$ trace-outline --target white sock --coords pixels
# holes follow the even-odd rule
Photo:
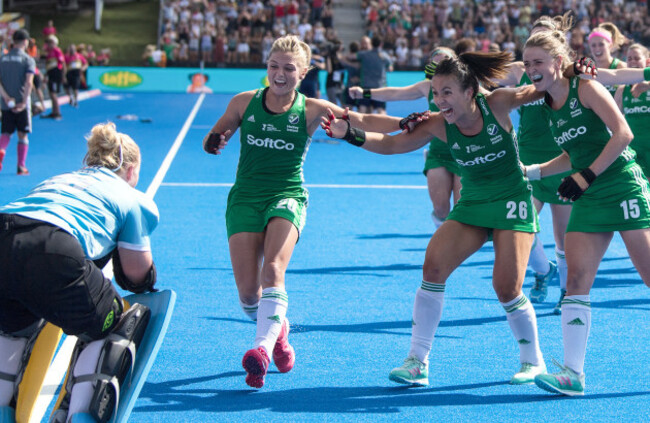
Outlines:
[[[74,367],[73,374],[76,377],[96,373],[97,366],[101,350],[105,342],[104,340],[97,340],[88,344],[81,352]],[[74,384],[71,392],[70,405],[68,411],[68,420],[69,422],[73,414],[80,413],[87,413],[94,393],[93,382],[79,382]]]
[[[240,300],[240,305],[244,313],[247,316],[253,321],[257,321],[257,316],[259,304],[259,301],[253,304],[247,304],[245,303]]]
[[[516,341],[518,342],[520,353],[520,363],[529,363],[537,366],[543,363],[543,359],[539,344],[535,311],[532,305],[524,294],[521,295],[506,303],[501,303],[506,312],[506,317]]]
[[[533,246],[532,246],[529,258],[528,265],[535,273],[546,275],[550,269],[549,261],[544,251],[544,247],[542,242],[536,233],[534,240]]]
[[[273,287],[274,288],[267,288],[262,291],[262,296],[258,306],[256,338],[254,344],[255,348],[262,346],[270,356],[281,330],[282,323],[286,316],[288,305],[288,297],[285,290]]]
[[[556,247],[555,251],[557,268],[559,277],[560,284],[560,288],[566,290],[567,276],[568,269],[565,255],[565,251],[560,250]]]
[[[27,338],[20,338],[4,336],[0,336],[0,372],[12,375],[17,375],[22,360],[22,356],[27,342]],[[14,394],[14,382],[0,379],[0,406],[9,406]]]
[[[440,219],[440,218],[436,216],[435,211],[432,211],[431,216],[431,217],[436,228],[438,228],[443,224],[446,219]]]
[[[583,374],[587,342],[589,336],[591,321],[591,314],[590,299],[589,295],[573,295],[565,297],[562,303],[562,328],[564,348],[564,365],[579,374]]]
[[[427,362],[437,328],[441,319],[444,300],[444,294],[445,284],[433,283],[422,281],[421,287],[417,290],[413,309],[412,326],[411,347],[409,352],[409,356],[414,356],[423,362]]]

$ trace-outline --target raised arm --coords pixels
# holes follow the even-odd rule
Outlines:
[[[638,68],[606,69],[600,68],[597,71],[597,75],[593,76],[588,73],[580,73],[579,78],[589,80],[593,79],[605,85],[628,85],[650,80],[650,67],[642,69]]]
[[[413,151],[429,143],[431,139],[436,137],[446,141],[446,136],[444,118],[438,113],[429,115],[429,119],[417,125],[411,132],[405,131],[395,135],[390,135],[374,132],[366,132],[356,127],[345,120],[336,118],[332,119],[324,117],[321,125],[331,137],[344,139],[348,142],[354,145],[359,146],[369,151],[386,155],[399,154]]]
[[[307,109],[308,131],[311,135],[321,123],[321,118],[329,115],[328,110],[332,112],[336,118],[340,118],[347,114],[352,125],[364,130],[371,130],[375,132],[386,133],[401,131],[400,122],[402,118],[385,115],[368,114],[364,114],[344,109],[335,104],[322,99],[307,99]]]
[[[533,102],[542,99],[544,94],[538,91],[530,85],[513,88],[499,88],[495,90],[487,96],[488,102],[496,117],[499,122],[504,128],[509,130],[511,125],[509,115],[511,111],[525,104]]]
[[[365,90],[358,86],[350,87],[349,90],[350,97],[357,99],[366,98],[378,101],[402,101],[413,100],[428,96],[430,87],[430,80],[423,80],[409,86],[403,87],[388,87],[365,89]]]

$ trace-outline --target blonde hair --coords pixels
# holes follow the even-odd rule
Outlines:
[[[563,60],[563,69],[566,69],[571,63],[574,53],[569,46],[564,32],[557,30],[539,32],[531,36],[526,42],[524,48],[538,47],[544,50],[552,57],[561,57]]]
[[[629,40],[620,32],[620,31],[616,25],[610,22],[602,23],[592,30],[592,33],[597,32],[601,32],[605,31],[611,35],[611,42],[612,46],[610,50],[613,52],[617,50],[624,44]]]
[[[304,66],[306,67],[310,66],[312,53],[309,45],[302,41],[295,35],[287,35],[276,39],[273,43],[270,50],[269,57],[276,52],[293,54],[301,57],[304,61]]]
[[[560,15],[553,17],[548,16],[544,15],[538,18],[533,24],[531,31],[537,28],[545,28],[549,30],[557,30],[563,32],[567,32],[573,27],[574,21],[571,15],[572,11],[567,11],[564,15]]]
[[[429,61],[433,61],[433,60],[436,55],[443,54],[447,56],[448,58],[451,57],[456,57],[456,54],[452,48],[441,46],[436,48],[430,53],[429,57]]]
[[[111,122],[103,124],[98,124],[93,127],[90,134],[86,136],[88,150],[84,158],[84,163],[88,166],[100,166],[105,167],[113,171],[117,171],[125,166],[132,165],[136,165],[140,160],[140,152],[139,148],[132,138],[125,134],[117,132],[115,124]]]

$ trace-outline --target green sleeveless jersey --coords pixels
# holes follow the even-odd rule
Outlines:
[[[520,122],[518,130],[518,139],[520,159],[526,165],[546,162],[560,155],[562,152],[557,146],[554,141],[548,125],[548,120],[543,117],[546,112],[543,107],[544,98],[522,105],[518,110],[520,117]],[[533,85],[527,74],[525,72],[517,86]]]
[[[618,88],[618,85],[605,85],[605,88],[609,91],[612,96],[614,96]],[[617,69],[618,64],[621,62],[618,58],[614,58],[608,69],[614,70]]]
[[[578,95],[579,77],[572,77],[569,83],[569,94],[565,103],[559,110],[553,110],[547,103],[543,104],[549,116],[549,125],[554,138],[557,145],[568,153],[574,170],[579,171],[591,165],[604,148],[611,136],[606,126],[594,111],[583,106]],[[635,153],[627,147],[603,174],[618,172],[634,159]]]
[[[463,135],[455,125],[446,123],[446,129],[447,141],[452,155],[459,165],[462,185],[461,198],[465,201],[479,201],[504,199],[519,195],[523,192],[532,190],[527,182],[519,165],[516,137],[514,130],[508,132],[500,126],[489,107],[487,100],[483,94],[478,94],[475,99],[483,117],[483,128],[479,134],[472,136]]]
[[[430,142],[423,172],[426,177],[426,175],[428,170],[439,167],[444,167],[450,172],[458,175],[460,171],[456,162],[452,156],[447,143],[435,137]],[[429,110],[433,112],[439,112],[439,108],[434,104],[432,90],[430,87],[428,97]]]
[[[306,191],[303,187],[303,164],[311,139],[307,132],[305,112],[305,96],[297,92],[294,102],[289,110],[280,114],[274,114],[267,109],[264,104],[266,88],[261,88],[254,95],[245,111],[240,128],[241,134],[240,142],[241,146],[236,179],[231,192],[242,198],[253,200],[262,199],[280,195],[288,197],[306,195]]]
[[[631,86],[624,86],[622,99],[623,113],[635,137],[629,146],[638,152],[642,150],[650,150],[650,92],[646,92],[635,98],[631,93]]]

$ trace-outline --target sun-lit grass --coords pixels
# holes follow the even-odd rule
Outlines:
[[[60,48],[64,49],[69,45],[82,43],[91,44],[96,52],[107,47],[112,50],[111,65],[128,65],[137,66],[143,63],[141,57],[147,44],[155,44],[157,39],[159,8],[159,1],[151,0],[109,5],[105,5],[103,14],[101,32],[95,32],[94,27],[94,9],[80,11],[74,13],[64,12],[31,13],[30,33],[36,38],[40,46],[43,42],[42,30],[48,20],[53,18],[60,44]]]

